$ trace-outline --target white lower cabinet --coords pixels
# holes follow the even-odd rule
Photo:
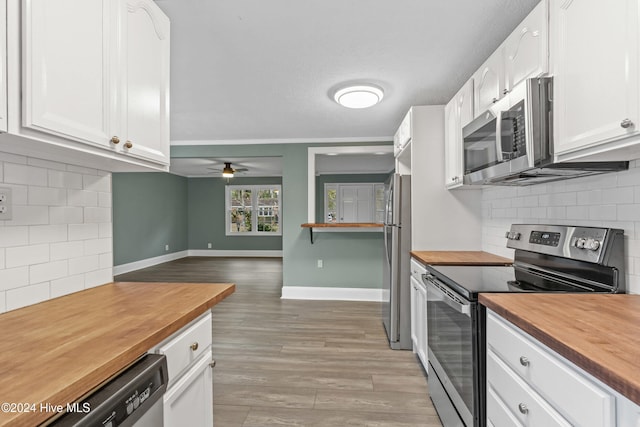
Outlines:
[[[212,369],[214,365],[211,348],[212,338],[212,320],[210,310],[174,334],[154,349],[153,352],[166,355],[167,359],[169,381],[167,390],[164,396],[164,427],[199,426],[213,426],[213,382]]]
[[[411,276],[410,280],[411,292],[411,334],[413,345],[413,350],[418,356],[426,372],[428,372],[427,339],[427,299],[426,288],[422,281],[421,276],[426,273],[425,267],[414,259],[411,259]]]
[[[640,420],[640,407],[561,356],[492,311],[487,310],[487,359],[486,363],[487,419],[489,425],[500,426],[506,425],[536,427],[560,426],[603,427],[638,427]]]
[[[179,426],[213,426],[213,385],[212,370],[210,366],[212,354],[210,349],[192,366],[190,370],[177,381],[164,395],[164,427]]]

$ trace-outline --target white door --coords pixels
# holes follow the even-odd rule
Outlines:
[[[422,361],[425,370],[428,370],[428,354],[427,331],[427,295],[425,286],[419,282],[417,291],[418,309],[418,315],[417,319],[418,323],[417,331],[418,337],[418,355]]]
[[[23,126],[63,137],[108,147],[112,136],[112,117],[115,113],[115,106],[113,102],[116,85],[110,66],[113,62],[116,43],[115,2],[108,0],[33,0],[22,2],[23,26],[22,52],[23,58]]]
[[[164,427],[199,426],[213,426],[213,386],[212,369],[210,365],[212,355],[210,349],[196,362],[188,372],[164,394]]]
[[[511,90],[514,86],[528,78],[538,76],[548,71],[548,19],[547,0],[542,0],[511,34],[504,43],[504,54],[506,67],[507,89]]]
[[[419,319],[419,308],[418,283],[415,278],[411,277],[410,280],[410,288],[411,310],[411,335],[413,346],[413,353],[419,353],[418,327]]]
[[[503,92],[504,67],[503,60],[503,52],[502,47],[495,51],[473,76],[474,86],[475,108],[475,112],[474,116],[477,117],[483,113],[505,94]]]
[[[126,114],[122,121],[125,128],[126,141],[123,147],[129,154],[165,164],[169,164],[169,80],[170,24],[168,19],[152,0],[126,0],[125,21],[123,25],[125,35],[122,48],[123,58],[126,70],[126,80],[124,84],[124,110]]]
[[[565,1],[552,1],[551,17],[555,96],[556,153],[561,153],[630,135],[636,133],[639,127],[638,50],[638,2],[634,0],[620,0],[607,3],[605,8],[599,0]]]
[[[339,212],[340,218],[340,222],[349,223],[368,223],[373,222],[373,185],[339,185],[340,197]]]

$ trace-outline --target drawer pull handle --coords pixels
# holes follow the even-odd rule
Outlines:
[[[519,360],[521,365],[526,367],[530,365],[530,362],[528,358],[524,356],[521,356]]]
[[[633,122],[629,119],[628,118],[621,121],[620,126],[625,129],[629,128],[633,126]]]
[[[120,141],[120,140],[117,136],[113,136],[110,141],[110,142],[114,144],[118,144]]]
[[[130,149],[133,147],[133,143],[130,141],[126,141],[126,143],[124,145],[125,148]]]
[[[519,412],[526,415],[529,411],[526,404],[522,403],[521,402],[518,406]]]
[[[196,351],[199,347],[199,346],[198,342],[194,342],[194,343],[190,345],[190,349],[193,351]]]
[[[214,368],[216,366],[216,362],[217,361],[213,360],[209,363],[210,368]]]

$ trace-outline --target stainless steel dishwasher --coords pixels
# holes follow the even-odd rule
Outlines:
[[[167,363],[165,355],[147,354],[85,399],[70,405],[74,411],[68,413],[54,421],[50,426],[63,427],[133,427],[159,427],[163,425],[163,402],[162,397],[166,390],[168,379]]]

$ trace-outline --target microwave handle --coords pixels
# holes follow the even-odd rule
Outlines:
[[[505,159],[504,154],[502,148],[502,121],[503,111],[499,110],[496,115],[496,155],[498,158],[498,163],[502,163],[510,160],[509,158]]]

